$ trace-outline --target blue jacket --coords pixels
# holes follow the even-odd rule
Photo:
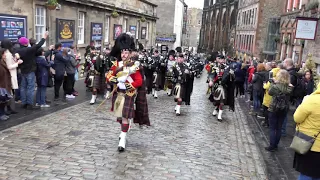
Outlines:
[[[44,56],[40,56],[36,57],[37,68],[36,72],[37,84],[39,86],[47,86],[48,84],[49,72],[49,68],[51,65],[51,64],[47,62]]]
[[[238,82],[245,82],[246,71],[245,69],[241,69],[242,64],[240,63],[238,63],[235,71],[235,81]]]
[[[68,56],[63,56],[61,51],[57,51],[57,49],[54,53],[55,55],[54,62],[55,76],[63,78],[64,75],[66,71],[66,66],[68,62],[69,64],[70,57]]]

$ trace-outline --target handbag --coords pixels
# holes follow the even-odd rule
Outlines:
[[[297,130],[294,136],[292,143],[291,142],[290,148],[294,150],[297,153],[303,155],[310,151],[316,139],[320,133],[320,132],[316,135],[314,135],[314,137],[309,136],[299,131],[299,126],[297,126]]]

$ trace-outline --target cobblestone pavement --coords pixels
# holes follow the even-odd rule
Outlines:
[[[149,110],[152,127],[141,129],[135,126],[128,135],[127,150],[122,153],[117,153],[118,138],[120,131],[120,127],[110,112],[106,110],[97,114],[92,113],[98,105],[89,106],[88,102],[70,107],[0,132],[0,179],[75,179],[159,179],[221,179],[225,180],[238,179],[267,179],[264,161],[249,129],[244,113],[237,102],[235,113],[227,111],[225,115],[226,121],[220,123],[212,115],[212,107],[205,94],[206,90],[205,77],[195,80],[194,92],[192,98],[191,106],[181,108],[182,116],[176,117],[174,113],[174,103],[172,97],[168,97],[162,92],[157,100],[149,96]]]

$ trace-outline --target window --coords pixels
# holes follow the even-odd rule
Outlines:
[[[36,6],[35,19],[35,38],[38,43],[40,41],[42,37],[45,32],[46,28],[46,10],[45,8],[40,6]]]
[[[84,33],[85,17],[85,13],[83,12],[79,12],[78,19],[78,44],[84,44]]]
[[[110,17],[108,16],[106,17],[105,26],[105,42],[109,42],[109,31]]]
[[[126,33],[127,31],[127,21],[129,20],[125,19],[124,19],[123,32]]]

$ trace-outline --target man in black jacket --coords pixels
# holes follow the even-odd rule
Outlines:
[[[20,66],[22,79],[21,80],[21,86],[20,91],[22,104],[23,108],[26,108],[31,110],[34,109],[38,109],[38,107],[33,106],[34,93],[35,87],[36,78],[35,75],[36,67],[37,67],[35,59],[35,55],[38,50],[45,42],[45,41],[48,36],[48,32],[44,33],[43,37],[39,43],[31,47],[28,47],[29,41],[27,38],[23,37],[19,39],[20,49],[17,50],[17,52],[20,56],[20,59],[24,61],[23,62]]]
[[[62,45],[61,43],[57,43],[55,46],[55,48],[54,55],[55,53],[54,64],[55,75],[54,78],[55,82],[54,85],[54,89],[55,95],[54,100],[57,101],[59,100],[60,90],[60,88],[63,83],[64,75],[66,71],[66,67],[67,63],[69,63],[70,58],[66,52],[64,54],[62,51]]]

